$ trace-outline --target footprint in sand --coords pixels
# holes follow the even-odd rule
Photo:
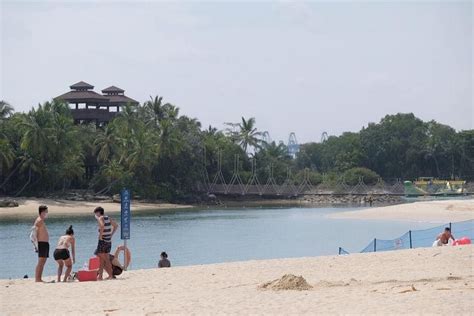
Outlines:
[[[406,290],[401,291],[398,293],[406,293],[410,292],[419,291],[412,285],[411,284],[411,288]]]

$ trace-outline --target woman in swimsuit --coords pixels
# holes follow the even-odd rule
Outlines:
[[[66,265],[66,271],[64,277],[63,282],[66,282],[72,270],[72,266],[75,262],[75,243],[74,232],[71,225],[66,231],[65,235],[60,237],[56,248],[54,252],[54,258],[58,264],[58,277],[57,281],[60,282],[63,268],[64,265]],[[72,254],[72,261],[69,252],[69,248],[71,248]]]

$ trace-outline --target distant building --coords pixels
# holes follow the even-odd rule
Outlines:
[[[139,102],[124,95],[124,90],[114,86],[111,86],[102,90],[102,95],[93,91],[95,87],[85,82],[81,81],[70,86],[71,91],[63,94],[55,98],[57,100],[62,100],[68,103],[71,109],[72,115],[76,124],[95,122],[99,126],[106,124],[115,117],[117,113],[119,113],[122,106],[129,104],[134,106],[138,105]]]

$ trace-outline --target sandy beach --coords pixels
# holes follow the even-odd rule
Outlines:
[[[19,207],[6,207],[0,208],[0,218],[4,217],[21,216],[36,216],[38,213],[38,207],[41,205],[47,205],[48,207],[50,216],[61,215],[76,215],[91,214],[96,206],[101,206],[109,213],[120,213],[120,203],[116,203],[111,201],[77,201],[49,199],[37,199],[17,198],[19,199],[13,199],[19,203]],[[166,203],[146,203],[133,201],[132,206],[132,210],[138,210],[143,211],[147,210],[168,209],[181,209],[192,208],[192,206]]]
[[[427,314],[472,315],[474,304],[473,246],[424,248],[381,253],[357,254],[341,256],[254,261],[160,269],[139,270],[126,272],[115,281],[37,284],[30,280],[0,280],[1,311],[3,315],[62,314],[107,315],[205,314],[394,314]],[[281,278],[285,273],[303,277],[312,288],[308,290],[283,290],[263,289],[259,287],[266,282]]]
[[[451,200],[446,200],[424,201],[394,205],[380,207],[366,208],[360,210],[343,212],[330,215],[330,218],[372,220],[397,220],[436,223],[444,223],[461,221],[474,219],[474,199],[453,199]]]

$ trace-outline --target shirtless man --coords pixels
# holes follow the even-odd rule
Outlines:
[[[444,228],[444,232],[438,235],[435,242],[434,241],[433,246],[440,246],[447,245],[449,241],[449,239],[455,240],[454,236],[451,233],[451,231],[449,227]]]
[[[34,226],[36,230],[38,245],[38,262],[35,271],[35,282],[43,282],[42,277],[43,269],[49,255],[49,236],[47,228],[45,224],[45,220],[48,216],[48,207],[42,204],[39,208],[39,215],[35,221]]]

